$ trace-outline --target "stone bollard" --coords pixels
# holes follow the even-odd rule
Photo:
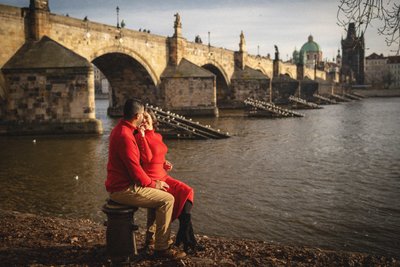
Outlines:
[[[104,225],[107,226],[106,233],[106,247],[108,256],[111,261],[111,266],[120,266],[129,265],[134,256],[138,254],[136,243],[135,233],[138,229],[138,226],[134,224],[134,214],[138,209],[137,207],[120,204],[109,199],[108,199],[106,204],[103,206],[102,210],[107,216],[107,220]]]

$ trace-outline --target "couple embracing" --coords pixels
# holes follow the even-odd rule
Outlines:
[[[109,156],[107,168],[107,178],[105,184],[107,190],[112,200],[119,203],[148,209],[146,241],[146,247],[154,242],[154,257],[174,257],[178,258],[186,256],[184,252],[180,252],[172,248],[173,243],[170,238],[170,223],[176,219],[180,221],[175,243],[176,247],[183,243],[185,252],[190,253],[202,248],[196,241],[193,231],[190,212],[193,204],[193,189],[184,183],[169,176],[167,172],[172,169],[172,164],[166,161],[167,146],[163,143],[161,135],[155,132],[157,121],[153,111],[145,110],[143,104],[139,100],[128,99],[124,106],[124,116],[111,132],[109,142]]]

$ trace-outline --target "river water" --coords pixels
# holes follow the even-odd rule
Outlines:
[[[233,137],[222,140],[165,140],[169,148],[168,159],[175,164],[171,175],[191,185],[195,190],[194,224],[196,232],[208,235],[255,239],[290,245],[315,246],[328,249],[358,251],[379,254],[400,256],[400,98],[371,98],[356,102],[327,106],[320,110],[301,111],[307,115],[303,118],[277,119],[247,118],[239,111],[223,111],[219,118],[201,118],[200,121],[229,132]],[[88,218],[100,222],[105,218],[100,209],[107,195],[104,188],[106,169],[109,133],[116,121],[106,117],[107,100],[97,100],[97,117],[103,121],[105,132],[103,136],[56,136],[0,137],[0,208],[46,215],[77,218]],[[139,225],[144,226],[144,214],[143,210],[138,216]]]

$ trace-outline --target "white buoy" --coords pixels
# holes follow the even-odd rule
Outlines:
[[[78,174],[77,176],[76,174],[75,179],[78,180],[79,178]]]
[[[35,145],[36,143],[36,139],[33,139],[32,143],[33,142]]]

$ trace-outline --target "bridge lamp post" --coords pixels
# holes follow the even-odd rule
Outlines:
[[[117,18],[117,25],[118,35],[114,37],[119,40],[117,41],[121,44],[122,44],[124,40],[123,39],[122,29],[119,22],[119,13],[120,9],[118,5],[116,8]]]
[[[208,56],[210,57],[214,54],[211,52],[210,37],[210,31],[208,31],[208,47],[209,53],[208,51]]]
[[[120,29],[119,18],[119,10],[120,10],[119,6],[116,7],[117,17],[117,28]]]

